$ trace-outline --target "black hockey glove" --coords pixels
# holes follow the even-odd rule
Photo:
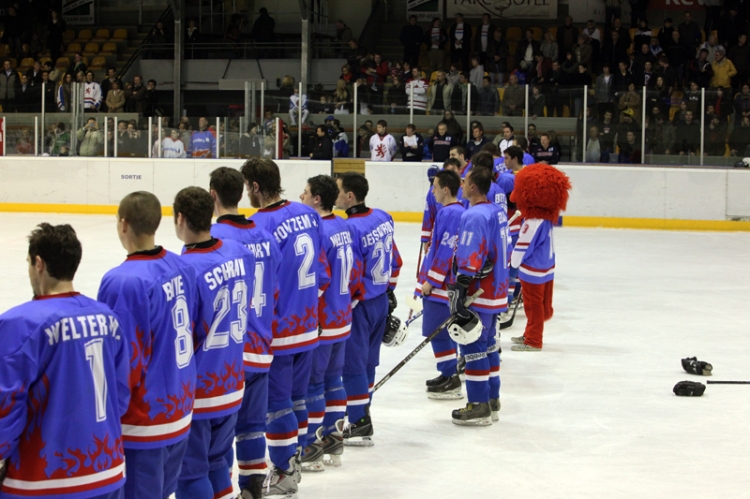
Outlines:
[[[687,381],[681,381],[674,386],[673,391],[677,396],[702,396],[706,388],[705,385],[699,382]]]
[[[389,289],[386,294],[387,294],[388,302],[388,311],[389,309],[388,315],[391,315],[397,307],[398,303],[398,302],[393,290]]]
[[[448,291],[449,305],[451,314],[463,319],[468,319],[471,317],[465,305],[468,287],[471,281],[471,277],[459,274],[456,283],[448,286]]]
[[[685,358],[681,360],[683,369],[688,373],[693,374],[706,376],[710,376],[712,373],[712,366],[709,362],[699,361],[695,356],[690,358]]]

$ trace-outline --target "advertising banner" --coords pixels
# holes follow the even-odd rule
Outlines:
[[[452,18],[455,14],[460,13],[469,18],[478,18],[488,12],[493,18],[510,19],[556,19],[558,12],[558,0],[447,0],[447,16]]]
[[[443,10],[444,0],[407,0],[407,20],[412,15],[416,15],[419,22],[430,22],[432,19],[437,17],[442,18]]]
[[[692,10],[696,10],[704,7],[706,2],[702,0],[650,0],[648,7],[648,11],[657,10],[675,10],[679,11]]]
[[[63,0],[62,11],[63,18],[67,24],[74,25],[93,25],[95,22],[95,0]]]

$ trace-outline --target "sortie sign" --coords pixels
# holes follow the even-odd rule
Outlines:
[[[488,12],[493,18],[508,19],[556,19],[558,10],[558,0],[447,0],[447,15],[452,18],[456,13],[460,13],[469,18],[478,18]]]

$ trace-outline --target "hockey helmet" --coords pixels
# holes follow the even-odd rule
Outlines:
[[[387,320],[385,333],[382,340],[383,344],[388,347],[393,347],[401,345],[405,341],[408,336],[409,331],[407,326],[397,317],[390,315]]]
[[[435,177],[439,170],[439,166],[433,165],[429,167],[427,171],[427,176],[430,184],[431,186],[433,182]]]
[[[451,338],[457,343],[461,345],[468,345],[478,340],[481,336],[483,329],[483,325],[478,315],[468,309],[469,316],[467,319],[455,316],[451,319],[446,328]]]

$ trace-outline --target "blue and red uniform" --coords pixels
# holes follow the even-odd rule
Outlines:
[[[255,257],[240,243],[230,240],[218,240],[213,238],[204,242],[186,246],[181,258],[195,269],[198,295],[197,320],[194,329],[195,354],[197,377],[193,423],[178,485],[177,497],[191,499],[207,497],[231,497],[232,488],[226,456],[231,448],[234,437],[237,415],[243,399],[244,385],[243,352],[251,308],[251,298],[254,282]]]
[[[469,402],[476,403],[488,402],[488,398],[498,398],[500,385],[499,370],[500,358],[495,346],[495,322],[497,314],[507,310],[508,263],[507,218],[500,206],[489,202],[481,202],[466,210],[461,219],[456,256],[456,270],[457,274],[473,277],[482,270],[487,262],[492,263],[492,270],[480,279],[473,279],[466,294],[473,295],[480,288],[484,291],[469,308],[478,314],[483,324],[483,331],[481,337],[473,343],[462,347],[462,353],[467,359],[465,378]]]
[[[322,246],[319,215],[311,208],[303,204],[282,200],[258,211],[251,219],[261,228],[272,234],[279,245],[281,258],[278,280],[278,296],[273,327],[273,343],[274,357],[269,374],[269,387],[267,429],[266,437],[272,462],[279,468],[286,470],[297,446],[304,446],[307,438],[308,415],[305,403],[312,364],[313,350],[318,344],[318,306],[319,290],[325,290],[330,280],[330,273]]]
[[[193,326],[197,309],[194,270],[178,256],[158,246],[152,250],[138,252],[128,255],[126,261],[106,274],[102,280],[97,300],[110,306],[120,319],[121,333],[130,346],[130,382],[132,393],[128,410],[122,419],[123,436],[126,458],[126,473],[128,477],[124,491],[127,498],[169,497],[175,490],[191,424],[196,380],[196,370],[193,355]]]
[[[552,222],[540,219],[525,219],[519,238],[511,257],[511,266],[518,269],[519,278],[522,284],[521,290],[523,294],[524,308],[527,318],[527,323],[524,335],[524,343],[537,348],[543,348],[543,336],[544,322],[552,317],[553,313],[552,301],[553,293],[555,261],[554,235]]]
[[[359,421],[365,414],[365,407],[371,403],[370,391],[374,385],[375,371],[379,363],[381,345],[386,326],[388,307],[387,291],[395,289],[402,264],[402,260],[394,239],[394,222],[390,215],[381,210],[368,208],[363,205],[357,205],[347,210],[347,223],[352,235],[354,253],[362,256],[361,269],[356,270],[358,280],[355,285],[354,298],[357,302],[353,312],[351,337],[346,343],[346,348],[343,375],[344,388],[347,394],[347,412],[350,421]]]
[[[235,432],[240,488],[244,488],[249,481],[249,476],[255,474],[265,474],[267,470],[266,459],[265,420],[268,407],[268,374],[273,358],[273,352],[271,345],[273,338],[273,324],[278,275],[281,252],[273,236],[268,232],[259,228],[253,221],[245,219],[242,215],[224,215],[219,217],[211,229],[211,235],[218,239],[227,239],[240,242],[255,256],[254,285],[252,292],[252,306],[248,318],[248,330],[245,338],[244,353],[245,388],[242,404],[238,414]],[[235,455],[231,450],[227,457],[230,467]]]
[[[423,297],[424,311],[422,325],[422,333],[426,338],[441,324],[450,317],[447,292],[448,286],[451,282],[453,260],[461,217],[466,210],[461,203],[457,202],[445,206],[438,212],[430,246],[420,271],[419,283],[429,282],[433,287],[429,296]],[[444,377],[450,377],[456,373],[457,355],[456,344],[449,336],[447,330],[443,329],[431,342],[438,369]],[[416,294],[421,294],[421,286],[417,286]]]
[[[352,293],[354,289],[352,282],[358,282],[359,278],[356,274],[361,268],[361,257],[355,252],[353,240],[347,222],[340,217],[332,214],[322,218],[322,246],[330,266],[331,282],[319,300],[320,343],[314,354],[310,383],[307,398],[307,406],[309,413],[308,443],[315,441],[317,429],[322,425],[322,437],[336,431],[335,422],[345,416],[347,398],[341,378],[344,364],[345,342],[350,337],[352,322]]]
[[[0,461],[5,461],[7,474],[0,487],[0,499],[35,497],[118,499],[122,497],[125,465],[120,419],[127,411],[131,394],[129,382],[129,347],[116,316],[108,306],[74,292],[48,296],[37,296],[34,300],[11,309],[0,316]]]

